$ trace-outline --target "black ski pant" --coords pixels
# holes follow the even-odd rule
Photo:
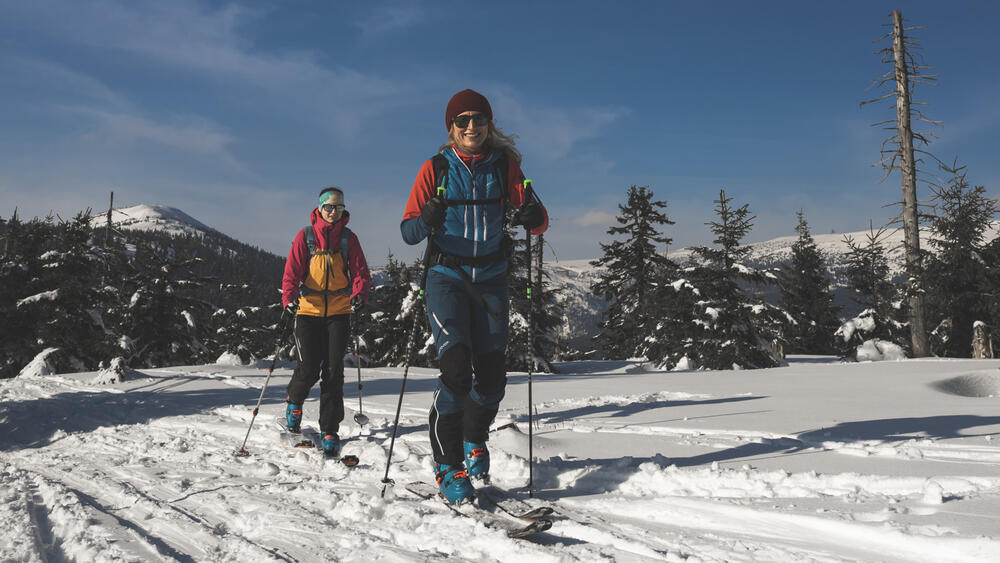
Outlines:
[[[478,356],[473,360],[469,351],[463,344],[450,347],[440,358],[440,384],[435,393],[429,416],[429,424],[434,461],[444,465],[460,465],[465,457],[463,442],[484,443],[489,439],[488,430],[497,414],[500,402],[504,395],[507,379],[505,369],[505,350],[498,350]]]
[[[334,434],[338,432],[340,423],[344,418],[344,368],[343,359],[346,352],[350,329],[350,313],[325,317],[318,317],[303,315],[296,315],[294,331],[298,360],[298,364],[287,387],[287,394],[290,402],[301,406],[307,397],[313,385],[320,379],[320,414],[319,421],[321,433]]]

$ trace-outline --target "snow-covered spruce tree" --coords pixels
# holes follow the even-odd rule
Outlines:
[[[406,343],[410,327],[404,323],[399,314],[410,287],[408,271],[404,263],[395,259],[391,252],[387,257],[383,274],[377,277],[382,283],[374,283],[370,293],[369,306],[370,314],[361,336],[365,346],[365,352],[374,366],[393,366],[403,363]]]
[[[844,357],[853,359],[858,346],[867,340],[876,338],[897,344],[905,350],[909,350],[909,335],[907,325],[896,320],[901,314],[902,298],[890,279],[890,272],[885,250],[882,240],[886,234],[884,229],[875,230],[871,227],[865,244],[856,243],[850,235],[845,235],[844,241],[849,247],[845,272],[847,286],[855,293],[850,298],[865,309],[858,316],[845,322],[835,333],[837,352]]]
[[[833,295],[830,288],[831,283],[821,254],[810,232],[804,214],[801,210],[796,214],[798,223],[795,229],[799,236],[791,248],[792,254],[790,262],[784,265],[778,276],[780,293],[779,305],[790,315],[794,322],[789,324],[785,335],[788,345],[786,353],[831,354],[835,352],[833,334],[841,324],[836,315],[838,308],[833,305]]]
[[[61,222],[56,228],[51,249],[42,254],[37,299],[23,302],[23,308],[36,319],[35,338],[39,348],[56,348],[60,351],[52,356],[59,373],[96,370],[103,361],[115,354],[117,335],[106,326],[102,315],[104,294],[99,284],[103,271],[102,256],[91,240],[90,209],[78,214],[70,221]]]
[[[213,355],[224,353],[237,355],[244,364],[272,355],[277,347],[276,338],[280,337],[275,326],[280,315],[280,307],[277,303],[267,307],[245,306],[232,310],[221,308],[215,310],[211,317],[213,335],[205,343]],[[240,291],[240,286],[230,288],[234,291]],[[224,286],[233,284],[221,284]]]
[[[520,238],[515,240],[514,254],[509,262],[510,317],[506,363],[507,370],[528,371],[530,358],[534,357],[534,364],[530,366],[533,371],[551,373],[555,371],[552,363],[555,353],[555,331],[562,323],[564,308],[558,300],[559,290],[552,287],[543,262],[543,239],[541,235],[532,238],[532,305],[534,336],[530,341],[534,346],[533,354],[529,355],[528,299],[526,290],[527,260],[526,239]]]
[[[200,363],[214,359],[210,351],[204,344],[210,324],[207,318],[213,308],[205,302],[193,296],[198,288],[210,280],[193,272],[193,268],[199,259],[175,254],[173,247],[159,248],[141,241],[136,248],[136,272],[129,281],[132,292],[124,316],[125,328],[134,350],[127,362],[130,367],[154,367]]]
[[[417,332],[414,338],[412,357],[408,359],[411,365],[428,367],[436,365],[436,351],[427,321],[425,304],[420,296],[423,269],[421,260],[409,266],[394,259],[390,253],[387,263],[384,283],[374,287],[371,299],[371,319],[362,336],[369,348],[367,352],[374,365],[401,366],[407,362],[407,347],[415,323]]]
[[[932,232],[931,243],[938,251],[925,258],[924,286],[928,294],[928,314],[929,326],[935,326],[947,320],[951,328],[940,350],[933,350],[936,354],[954,357],[971,357],[973,325],[975,321],[987,321],[990,294],[993,287],[989,284],[987,264],[984,260],[985,234],[997,212],[997,201],[988,197],[984,186],[969,187],[964,166],[958,167],[957,162],[951,166],[941,166],[951,177],[944,186],[935,186],[936,214],[930,219]]]
[[[667,207],[665,202],[652,200],[654,195],[648,186],[638,187],[634,185],[627,191],[627,204],[618,206],[621,213],[615,218],[619,226],[610,227],[607,232],[611,236],[625,235],[626,241],[616,240],[609,244],[599,243],[604,255],[590,264],[600,269],[600,278],[591,286],[591,291],[608,302],[608,308],[603,314],[595,341],[605,359],[624,359],[638,355],[649,329],[655,325],[655,319],[652,315],[656,284],[668,259],[657,250],[657,244],[668,245],[671,240],[660,233],[660,226],[674,224],[660,209]]]
[[[672,262],[663,267],[654,291],[655,315],[656,321],[644,340],[640,349],[642,355],[658,366],[668,369],[692,366],[699,352],[696,343],[696,337],[700,336],[699,322],[704,323],[698,318],[699,310],[700,292],[691,282],[689,278],[696,268],[678,269]]]
[[[992,334],[994,354],[1000,355],[1000,235],[984,247],[982,254],[986,268],[986,289],[983,294],[988,306],[983,313],[987,324],[986,331]]]
[[[773,350],[772,343],[781,339],[780,326],[786,322],[785,314],[777,308],[766,304],[759,297],[747,294],[739,285],[768,283],[775,275],[748,268],[743,263],[752,248],[742,245],[743,240],[752,228],[755,217],[750,215],[748,203],[734,209],[730,204],[732,199],[721,189],[719,199],[715,200],[718,220],[707,223],[715,237],[715,247],[694,247],[693,251],[703,264],[691,270],[692,284],[697,289],[701,299],[696,302],[695,318],[689,334],[691,341],[689,358],[699,367],[720,370],[738,368],[763,368],[781,366],[784,360]]]
[[[40,258],[53,244],[55,229],[52,216],[42,220],[36,218],[26,222],[21,221],[15,212],[5,226],[2,249],[4,253],[0,262],[0,316],[3,320],[0,324],[0,378],[12,378],[42,350],[33,337],[39,320],[29,309],[34,296],[45,291],[41,282],[42,264]]]

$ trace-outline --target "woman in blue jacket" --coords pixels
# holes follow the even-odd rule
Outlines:
[[[504,230],[506,208],[515,208],[511,226],[523,225],[536,235],[546,231],[548,220],[544,207],[530,190],[525,194],[524,177],[520,167],[521,157],[512,139],[494,126],[492,108],[485,96],[469,89],[456,93],[447,104],[445,119],[449,135],[439,154],[423,163],[409,196],[401,225],[402,236],[408,244],[417,244],[429,237],[432,249],[425,291],[428,317],[438,354],[441,377],[430,408],[429,422],[436,481],[449,502],[457,503],[473,499],[475,493],[469,477],[486,479],[489,471],[488,429],[498,411],[507,380],[505,366],[509,306],[507,262],[512,245]]]

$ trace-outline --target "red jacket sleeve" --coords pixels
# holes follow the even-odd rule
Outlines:
[[[366,259],[357,236],[352,232],[348,242],[348,249],[349,271],[353,274],[352,287],[352,298],[356,296],[360,296],[363,302],[367,303],[369,298],[369,292],[371,280],[370,272],[367,264]]]
[[[525,202],[524,181],[525,176],[518,163],[512,158],[508,158],[508,196],[509,200],[514,207],[519,207]],[[537,235],[544,233],[547,229],[549,221],[547,210],[542,204],[536,193],[532,189],[532,201],[540,205],[543,211],[544,219],[542,225],[537,228],[532,230],[530,234]]]
[[[285,266],[282,283],[282,302],[283,308],[299,298],[299,284],[305,277],[309,260],[309,254],[305,239],[304,231],[300,230],[293,241]]]
[[[423,205],[434,196],[434,173],[432,160],[428,159],[421,167],[416,178],[404,211],[403,220],[420,216]]]

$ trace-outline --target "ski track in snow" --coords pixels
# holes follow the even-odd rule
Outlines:
[[[535,501],[554,505],[554,527],[528,540],[518,540],[404,491],[402,483],[432,479],[426,417],[436,373],[411,368],[389,475],[397,484],[380,495],[402,370],[386,368],[365,370],[365,411],[372,425],[360,429],[350,418],[357,403],[355,383],[345,382],[344,453],[359,455],[362,464],[350,469],[313,451],[294,450],[281,443],[273,421],[281,417],[290,365],[276,370],[246,445],[250,457],[232,456],[244,439],[266,372],[259,367],[211,365],[145,370],[141,377],[111,385],[92,385],[95,374],[25,377],[0,382],[0,561],[525,561],[1000,561],[1000,394],[999,361],[911,361],[874,364],[834,364],[808,357],[790,367],[742,372],[661,373],[627,362],[567,363],[560,374],[534,376],[537,418],[533,431]],[[525,375],[513,373],[491,440],[494,483],[524,497],[529,474]],[[318,391],[305,403],[305,423],[316,427]]]

